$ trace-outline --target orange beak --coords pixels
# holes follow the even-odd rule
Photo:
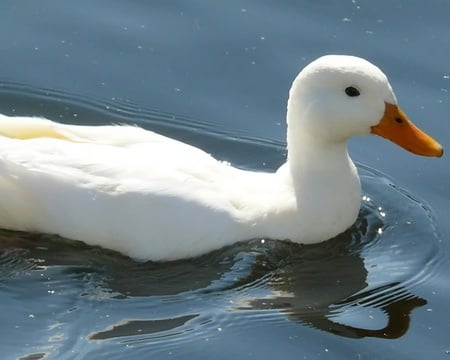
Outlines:
[[[379,124],[372,127],[371,129],[371,133],[381,136],[391,141],[409,151],[418,155],[440,157],[443,155],[443,149],[440,144],[413,124],[399,106],[388,103],[385,103],[385,113]]]

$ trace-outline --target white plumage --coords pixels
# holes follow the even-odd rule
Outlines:
[[[388,113],[389,104],[397,109],[395,96],[385,76],[378,68],[362,59],[346,56],[325,56],[308,65],[295,80],[289,95],[287,118],[288,159],[276,173],[263,173],[240,170],[215,159],[200,149],[137,127],[125,126],[86,126],[64,125],[44,119],[0,116],[0,228],[51,233],[116,250],[140,260],[169,260],[196,256],[238,241],[259,237],[290,240],[301,243],[313,243],[328,239],[347,229],[355,221],[360,207],[361,189],[356,169],[347,153],[346,140],[352,136],[374,133],[381,121],[389,116],[400,116]],[[431,144],[434,152],[422,155],[441,156],[442,148],[436,143]],[[349,96],[345,91],[350,86],[358,90],[360,96]]]

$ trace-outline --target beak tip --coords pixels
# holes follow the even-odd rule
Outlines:
[[[431,157],[435,157],[439,158],[443,156],[444,152],[444,148],[438,143],[433,143],[435,144],[430,145],[427,150],[422,151],[417,153],[419,155]]]
[[[444,149],[442,145],[437,142],[433,139],[430,138],[429,150],[427,156],[438,157],[438,158],[442,157],[444,153]]]
[[[440,158],[443,156],[444,152],[444,148],[438,143],[434,143],[428,147],[428,149],[421,151],[417,152],[409,150],[410,151],[416,154],[429,157],[435,157]]]

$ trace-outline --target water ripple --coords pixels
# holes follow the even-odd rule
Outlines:
[[[5,311],[2,327],[19,329],[29,344],[45,344],[29,349],[35,354],[57,354],[88,346],[87,352],[95,353],[97,344],[105,344],[112,353],[122,346],[144,346],[151,343],[154,352],[168,351],[174,347],[201,339],[207,341],[232,328],[237,334],[262,325],[276,327],[305,326],[346,337],[359,338],[363,337],[398,338],[407,332],[414,308],[425,305],[427,301],[414,294],[415,288],[429,278],[442,259],[440,253],[440,235],[432,212],[428,205],[398,186],[391,179],[363,164],[358,164],[364,191],[361,211],[357,221],[348,231],[326,242],[305,246],[288,242],[259,239],[238,243],[197,258],[164,263],[139,263],[112,251],[53,236],[0,231],[0,294]],[[213,142],[216,153],[225,153],[244,167],[273,170],[284,160],[284,143],[237,136],[216,129],[210,124],[162,112],[145,110],[129,102],[115,99],[110,101],[93,101],[61,92],[38,89],[2,80],[0,84],[0,92],[16,97],[30,97],[45,104],[43,115],[53,118],[68,116],[76,109],[82,119],[94,118],[100,122],[134,122],[197,142],[204,147]],[[5,331],[5,339],[20,348],[21,340]],[[264,166],[254,161],[261,156],[268,160]]]
[[[439,261],[439,243],[432,213],[427,206],[366,166],[360,166],[365,192],[360,215],[354,226],[346,232],[324,243],[304,246],[287,242],[256,239],[224,248],[198,258],[164,263],[137,263],[115,252],[52,236],[6,232],[1,234],[11,242],[4,242],[0,265],[0,272],[14,279],[13,285],[20,286],[21,274],[33,283],[33,274],[43,274],[51,294],[63,296],[68,308],[61,313],[62,322],[73,324],[68,332],[81,331],[88,340],[97,342],[117,338],[121,343],[135,346],[151,343],[168,350],[175,343],[188,342],[199,336],[211,336],[223,328],[237,327],[242,331],[261,322],[275,326],[287,326],[286,319],[339,335],[353,338],[366,337],[398,338],[408,330],[412,310],[426,304],[426,300],[414,295],[414,288],[432,274],[434,267]],[[95,321],[97,330],[85,333],[90,321],[81,316],[93,303],[108,304],[108,311]],[[34,276],[36,280],[42,280],[42,276]]]
[[[215,139],[220,138],[224,140],[238,141],[237,145],[244,144],[257,144],[275,148],[284,148],[284,143],[268,138],[255,138],[243,133],[229,131],[218,124],[198,120],[183,114],[175,114],[160,110],[141,106],[128,99],[117,98],[105,99],[98,99],[64,91],[37,87],[21,83],[8,79],[0,78],[0,113],[13,116],[40,116],[63,122],[89,125],[111,123],[131,123],[163,133],[171,132],[183,133],[186,138],[186,133],[205,135]],[[20,114],[16,109],[15,103],[20,107]]]

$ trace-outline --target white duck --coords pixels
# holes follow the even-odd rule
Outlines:
[[[45,119],[0,116],[0,228],[51,233],[112,249],[141,260],[170,260],[196,256],[238,241],[261,237],[290,240],[299,243],[314,243],[326,240],[344,231],[354,223],[360,209],[361,189],[357,171],[347,152],[346,140],[356,135],[377,134],[389,139],[413,153],[429,156],[441,156],[444,148],[412,124],[397,105],[396,98],[386,77],[376,66],[358,57],[330,55],[319,58],[304,68],[294,81],[290,91],[287,109],[287,161],[274,173],[244,171],[218,161],[200,149],[137,127],[123,126],[80,126],[59,124]]]

